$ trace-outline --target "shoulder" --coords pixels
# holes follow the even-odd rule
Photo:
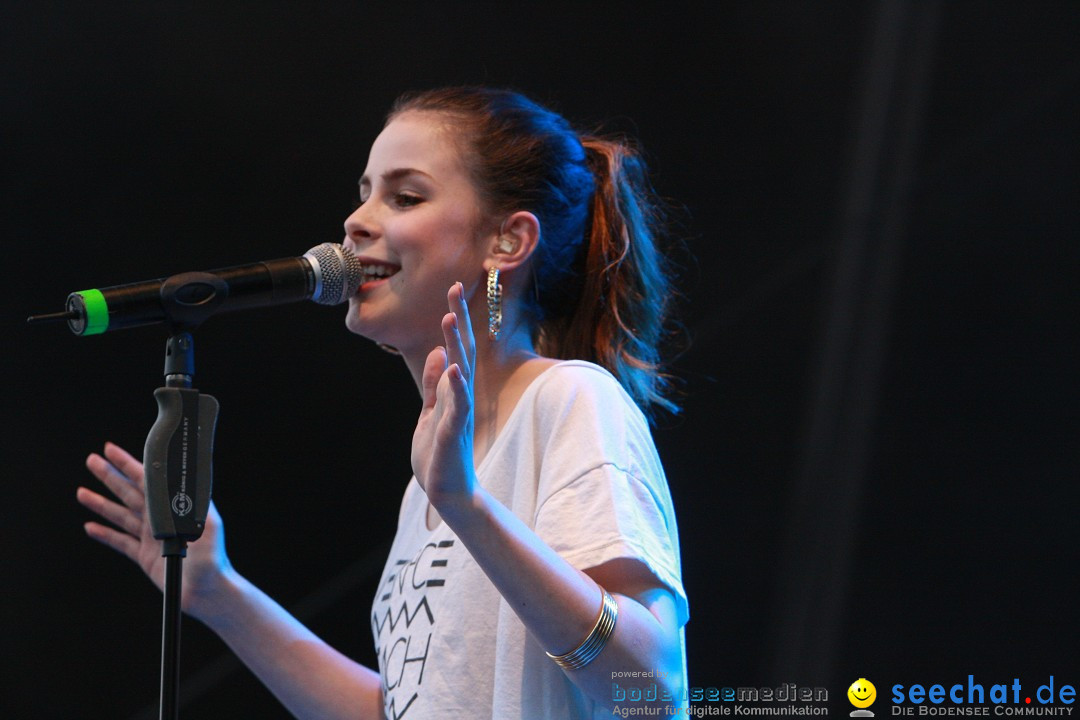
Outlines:
[[[559,414],[594,411],[606,413],[614,412],[627,419],[646,423],[640,410],[613,375],[601,366],[582,360],[553,361],[538,375],[530,386],[532,397],[528,399],[540,410]]]
[[[652,468],[655,462],[656,452],[647,421],[641,411],[615,378],[604,368],[586,361],[573,360],[554,363],[534,380],[523,399],[523,414],[528,417],[533,431],[534,442],[549,461],[555,456],[572,459],[579,469],[613,463],[627,470],[644,462]],[[573,475],[563,475],[568,480]]]

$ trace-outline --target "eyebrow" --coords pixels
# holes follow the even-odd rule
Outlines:
[[[434,181],[434,179],[431,175],[421,170],[413,168],[396,168],[384,172],[380,177],[383,182],[389,182],[401,179],[407,176],[415,174],[424,176]],[[358,186],[370,185],[370,179],[365,175],[358,180]]]

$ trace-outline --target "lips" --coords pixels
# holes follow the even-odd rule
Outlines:
[[[372,258],[362,256],[358,258],[363,268],[363,276],[358,291],[369,289],[376,284],[386,280],[391,276],[395,274],[401,269],[399,265]]]

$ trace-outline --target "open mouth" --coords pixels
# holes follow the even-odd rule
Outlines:
[[[369,285],[386,279],[395,274],[400,270],[400,266],[364,258],[361,258],[363,273],[359,289],[362,289]]]

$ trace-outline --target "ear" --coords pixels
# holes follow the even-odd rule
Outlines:
[[[540,230],[539,221],[533,213],[526,211],[518,211],[507,217],[493,240],[484,264],[485,270],[495,266],[502,272],[513,270],[526,262],[535,250],[540,238]]]

